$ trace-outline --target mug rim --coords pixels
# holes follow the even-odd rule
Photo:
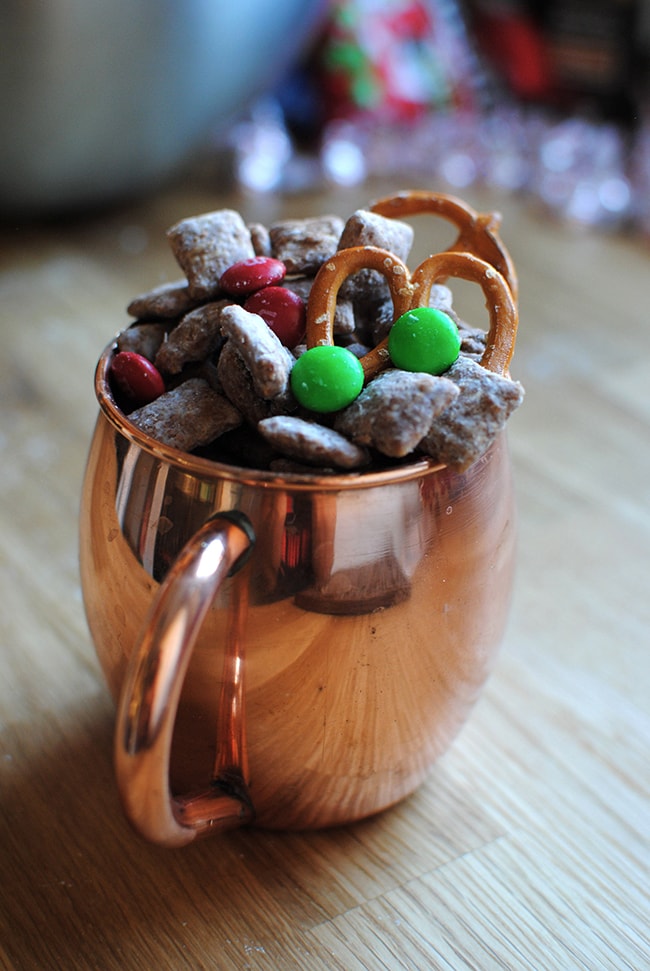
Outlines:
[[[273,489],[282,489],[288,486],[294,489],[336,491],[366,488],[403,482],[446,470],[449,466],[424,456],[412,462],[392,468],[367,472],[354,471],[323,475],[319,471],[282,473],[225,463],[186,452],[158,441],[134,425],[118,407],[111,389],[108,377],[108,368],[111,358],[118,347],[114,338],[104,349],[96,365],[94,383],[95,393],[101,412],[121,435],[156,458],[179,468],[188,473],[205,478],[216,478]]]

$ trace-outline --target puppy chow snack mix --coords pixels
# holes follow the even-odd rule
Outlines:
[[[462,471],[482,456],[523,399],[523,387],[508,374],[517,331],[517,280],[512,262],[498,235],[499,219],[495,214],[479,214],[454,197],[428,192],[403,192],[355,212],[346,220],[333,216],[287,220],[268,226],[246,222],[236,211],[225,209],[181,220],[167,232],[169,243],[184,277],[135,296],[126,309],[134,320],[116,339],[108,375],[115,400],[132,424],[160,443],[222,462],[248,464],[285,474],[354,474],[427,458]],[[432,255],[411,270],[408,263],[415,232],[405,218],[422,213],[443,217],[458,227],[458,237],[446,251]],[[484,290],[490,325],[486,331],[460,319],[453,306],[453,279],[471,280]]]

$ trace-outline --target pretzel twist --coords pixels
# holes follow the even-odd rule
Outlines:
[[[480,362],[483,367],[498,374],[506,374],[514,352],[518,323],[518,314],[514,299],[505,279],[491,264],[469,253],[446,251],[429,257],[418,266],[412,275],[411,280],[414,291],[413,306],[428,306],[432,286],[453,277],[477,283],[483,290],[489,315],[489,328],[486,339],[486,347]]]
[[[505,279],[515,303],[518,297],[518,283],[516,271],[509,253],[498,235],[501,219],[500,213],[494,212],[481,214],[457,197],[445,194],[414,190],[383,198],[370,205],[370,211],[389,218],[398,218],[428,213],[436,215],[453,223],[459,231],[457,238],[445,251],[468,252],[493,265]]]
[[[333,322],[338,292],[347,277],[363,269],[375,269],[384,276],[389,286],[394,310],[394,320],[412,307],[413,291],[409,269],[398,257],[386,250],[370,246],[360,246],[341,250],[332,256],[320,269],[314,280],[309,298],[307,316],[307,347],[334,344]],[[383,343],[360,359],[366,379],[386,367],[389,362],[388,352]]]
[[[307,313],[307,346],[333,345],[333,321],[338,291],[347,277],[363,269],[378,270],[387,280],[393,302],[393,321],[415,307],[428,305],[432,286],[453,277],[478,283],[484,291],[489,315],[489,325],[486,348],[480,363],[487,369],[501,374],[506,373],[514,351],[518,321],[518,314],[510,289],[501,274],[488,262],[468,253],[446,251],[429,257],[419,265],[411,275],[406,265],[392,253],[376,247],[362,246],[338,251],[319,271],[312,286]],[[370,380],[389,365],[388,338],[386,338],[360,359],[366,381]]]

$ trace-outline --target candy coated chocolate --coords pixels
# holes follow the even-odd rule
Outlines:
[[[113,358],[110,367],[110,375],[119,391],[132,402],[140,406],[150,403],[162,395],[165,390],[165,384],[159,371],[148,359],[137,353],[129,351],[118,352]]]
[[[416,307],[401,315],[392,326],[388,338],[388,349],[392,362],[396,367],[409,372],[422,372],[434,375],[439,375],[446,371],[457,359],[460,349],[460,338],[457,326],[447,314],[437,309],[428,307]]]
[[[285,264],[279,260],[264,256],[255,256],[235,263],[226,269],[220,279],[220,289],[232,296],[245,296],[266,287],[279,283],[284,277],[286,273]]]
[[[316,412],[323,413],[334,412],[346,407],[354,401],[363,388],[364,378],[363,369],[358,358],[344,347],[333,345],[319,345],[308,350],[299,357],[292,369],[290,378],[291,388],[295,397],[302,406]]]
[[[267,286],[248,297],[244,304],[245,309],[262,317],[270,328],[286,347],[292,348],[299,344],[304,337],[306,324],[306,313],[304,301],[298,294],[282,286]]]

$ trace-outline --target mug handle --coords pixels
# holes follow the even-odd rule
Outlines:
[[[144,839],[166,846],[182,846],[209,832],[230,828],[251,820],[254,814],[245,783],[246,762],[243,732],[243,682],[242,647],[236,634],[226,649],[224,685],[219,707],[218,748],[213,776],[207,791],[178,797],[171,792],[169,778],[172,737],[182,687],[199,630],[223,580],[241,568],[252,551],[255,538],[250,522],[238,511],[228,511],[211,516],[183,548],[162,583],[150,611],[139,643],[132,653],[119,697],[114,744],[115,769],[119,791],[127,818]]]

